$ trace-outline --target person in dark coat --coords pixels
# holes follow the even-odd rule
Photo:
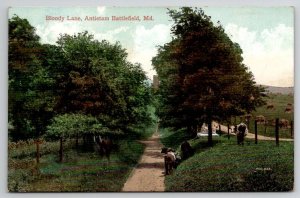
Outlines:
[[[182,159],[186,159],[193,155],[194,154],[194,150],[193,149],[187,141],[184,141],[181,145]]]

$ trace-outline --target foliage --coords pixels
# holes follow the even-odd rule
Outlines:
[[[53,57],[50,57],[50,51],[53,47],[49,45],[43,45],[39,43],[39,38],[35,32],[35,28],[31,26],[26,19],[22,19],[17,16],[13,16],[9,21],[9,120],[14,128],[10,131],[10,135],[14,141],[15,140],[37,137],[45,132],[47,126],[54,113],[54,107],[56,103],[55,91],[55,85],[59,75],[57,75],[59,68],[53,66],[59,63],[57,62],[62,62],[59,51],[52,53]]]
[[[62,114],[64,115],[59,115],[55,117],[54,117],[52,122],[47,128],[47,132],[46,137],[55,138],[68,138],[81,137],[85,134],[106,135],[109,133],[113,133],[116,134],[121,132],[116,131],[112,132],[106,127],[101,124],[95,117],[81,114]]]
[[[92,35],[85,32],[72,35],[62,34],[55,45],[41,44],[33,26],[29,24],[28,20],[13,16],[9,21],[9,121],[12,126],[9,135],[14,141],[39,137],[45,133],[52,118],[62,114],[71,113],[95,116],[100,122],[90,128],[98,133],[107,127],[115,131],[131,132],[128,128],[142,123],[146,126],[152,124],[151,116],[148,110],[151,100],[150,84],[146,83],[147,78],[139,63],[134,64],[127,61],[127,52],[119,43],[112,44],[105,40],[99,41],[94,39]]]
[[[147,106],[150,102],[150,87],[145,83],[146,77],[139,64],[134,64],[130,63],[126,60],[127,56],[126,52],[119,43],[111,44],[105,40],[99,41],[93,39],[93,35],[83,32],[73,36],[67,35],[62,35],[57,42],[64,52],[64,59],[68,62],[67,67],[67,71],[64,75],[64,79],[60,86],[60,102],[58,106],[62,113],[68,112],[90,114],[97,117],[111,128],[118,128],[126,131],[126,125],[133,125],[142,122],[146,122],[150,119],[147,110]]]
[[[158,94],[160,99],[160,105],[158,109],[158,114],[161,119],[161,123],[165,126],[178,128],[187,127],[189,132],[195,132],[197,128],[197,124],[201,126],[203,122],[210,123],[213,119],[220,120],[225,120],[229,118],[233,115],[237,115],[254,110],[258,106],[264,103],[261,98],[262,88],[255,85],[254,79],[252,74],[242,62],[242,51],[237,43],[233,43],[225,33],[223,28],[219,22],[215,27],[209,16],[205,15],[202,9],[193,9],[184,7],[179,10],[170,10],[169,13],[174,22],[171,30],[173,38],[171,42],[159,47],[159,52],[157,56],[153,58],[152,62],[158,74],[161,83]]]
[[[26,19],[22,19],[17,16],[13,16],[9,21],[9,62],[8,66],[9,68],[9,117],[14,127],[11,132],[11,136],[15,139],[20,138],[25,138],[29,136],[28,133],[34,132],[34,127],[30,119],[30,113],[28,113],[28,109],[26,108],[26,104],[28,104],[28,93],[30,89],[31,79],[30,70],[40,63],[36,58],[39,51],[39,46],[40,46],[38,42],[39,38],[35,33],[35,29],[29,23]]]

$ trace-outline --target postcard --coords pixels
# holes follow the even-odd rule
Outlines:
[[[8,192],[285,192],[294,190],[294,7],[103,7],[9,7],[8,25],[9,30],[8,129]]]

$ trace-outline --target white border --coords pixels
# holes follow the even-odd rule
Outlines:
[[[299,62],[299,22],[299,18],[300,0],[243,0],[186,0],[182,1],[178,0],[151,0],[147,1],[129,0],[128,1],[106,0],[99,1],[95,0],[45,0],[41,1],[33,0],[1,0],[0,5],[0,25],[1,29],[0,34],[0,65],[1,69],[0,76],[0,87],[1,91],[0,104],[0,110],[1,114],[0,118],[0,133],[1,131],[0,146],[0,197],[17,197],[21,196],[26,198],[29,197],[72,197],[120,197],[118,196],[127,197],[151,197],[155,196],[164,197],[179,197],[183,196],[196,197],[202,196],[207,197],[227,197],[234,198],[243,196],[244,198],[251,197],[283,197],[299,197],[300,193],[299,175],[299,168],[296,167],[300,165],[297,155],[299,150],[299,142],[297,132],[300,129],[299,124],[300,124],[298,115],[299,111],[298,101],[300,97],[299,92],[299,80],[297,80],[299,69],[296,67]],[[8,70],[7,66],[8,60],[8,21],[7,19],[8,7],[16,6],[20,7],[25,6],[41,6],[56,7],[61,6],[65,7],[72,6],[122,6],[126,7],[169,6],[294,6],[295,10],[295,94],[295,185],[294,192],[286,193],[154,193],[71,193],[7,193],[7,115],[8,87],[7,89]]]

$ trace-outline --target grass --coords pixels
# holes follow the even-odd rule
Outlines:
[[[144,149],[143,145],[135,141],[122,141],[120,144],[120,151],[112,154],[109,163],[106,158],[101,158],[97,153],[79,153],[75,150],[71,149],[65,152],[65,159],[64,163],[56,163],[57,154],[49,154],[41,158],[41,162],[39,165],[35,165],[33,158],[24,158],[10,161],[9,176],[9,191],[26,192],[42,192],[51,191],[55,192],[60,191],[60,192],[81,191],[85,192],[120,191],[132,169],[136,164]]]
[[[28,157],[30,157],[34,158],[36,155],[36,144],[35,144],[33,139],[30,139],[26,141],[20,141],[16,143],[13,142],[9,142],[8,147],[8,154],[9,158],[15,158],[20,159]],[[42,155],[46,155],[52,153],[58,153],[59,149],[59,143],[55,141],[51,142],[42,141],[44,142],[40,144],[40,154]],[[64,142],[64,149],[69,149],[73,147],[74,147],[75,139],[69,139]]]
[[[150,123],[156,121],[154,106],[149,106],[148,109],[152,119],[147,123],[151,126],[146,126],[143,124],[132,126],[129,131],[121,137],[117,137],[114,140],[118,145],[110,157],[110,161],[93,152],[82,152],[83,147],[81,144],[77,150],[75,147],[75,139],[67,139],[64,143],[63,163],[58,163],[59,141],[48,142],[44,140],[40,145],[40,162],[38,165],[35,160],[36,152],[36,145],[33,139],[25,140],[27,141],[11,142],[8,143],[8,190],[11,192],[120,192],[127,179],[143,153],[145,146],[137,140],[148,139],[156,129],[156,125]]]
[[[147,127],[143,126],[134,128],[131,129],[130,134],[130,135],[125,138],[127,138],[133,140],[137,139],[142,140],[148,139],[153,133],[156,129],[156,124],[153,123],[153,124]],[[142,134],[141,132],[142,130]]]
[[[182,162],[172,174],[166,177],[165,181],[166,187],[166,191],[187,192],[228,192],[232,191],[237,192],[260,191],[268,191],[272,192],[277,191],[290,191],[293,189],[294,167],[294,150],[293,142],[280,142],[280,146],[276,147],[274,141],[260,141],[256,146],[252,140],[246,140],[245,146],[237,146],[235,137],[228,140],[226,136],[222,136],[214,139],[214,147],[207,147],[207,138],[188,140],[194,149],[195,148],[196,152],[192,157]],[[180,131],[173,134],[169,131],[162,131],[163,142],[170,142],[175,139],[174,134],[178,135],[177,145],[173,144],[173,148],[179,148],[179,142],[183,141],[185,136],[184,131]]]
[[[189,140],[190,138],[187,134],[185,129],[184,131],[184,129],[176,131],[172,131],[171,129],[167,128],[161,128],[163,129],[159,129],[161,136],[160,140],[163,145],[167,147],[175,149],[179,148],[180,144],[185,140]]]
[[[8,188],[10,192],[107,192],[116,192],[120,191],[127,179],[131,171],[138,161],[144,150],[144,145],[143,145],[135,140],[123,140],[119,142],[120,147],[119,150],[113,153],[109,162],[106,158],[102,158],[96,153],[87,153],[79,152],[74,149],[65,150],[63,163],[57,163],[58,158],[57,153],[47,153],[40,158],[40,163],[36,164],[35,160],[32,156],[30,151],[28,156],[16,157],[18,156],[9,157],[8,184]]]
[[[251,111],[252,117],[250,120],[249,128],[250,132],[254,133],[254,121],[255,117],[259,115],[263,115],[268,120],[274,120],[277,118],[290,120],[288,121],[294,120],[294,113],[286,113],[284,112],[286,107],[288,103],[293,104],[294,104],[294,100],[293,95],[275,94],[270,93],[272,94],[268,94],[268,98],[266,98],[266,100],[267,104],[273,104],[275,108],[271,109],[267,109],[267,105],[257,108],[256,111],[252,112]],[[275,126],[272,126],[272,124],[268,124],[267,126],[260,124],[258,126],[258,134],[271,137],[275,137]],[[287,128],[280,128],[279,131],[279,137],[282,138],[292,138],[291,133],[291,128],[289,127]],[[236,120],[237,124],[238,123],[244,120],[242,120],[237,117]],[[232,123],[234,123],[234,119],[232,119]]]

